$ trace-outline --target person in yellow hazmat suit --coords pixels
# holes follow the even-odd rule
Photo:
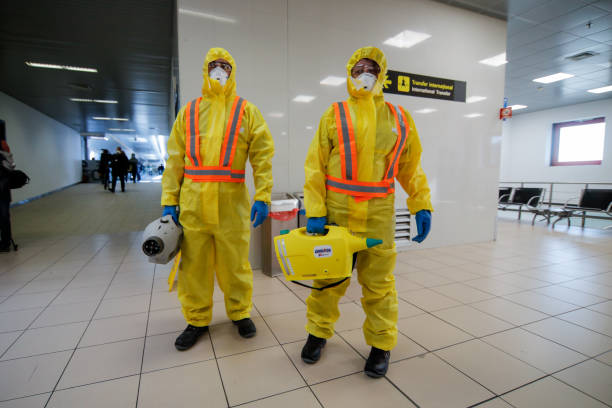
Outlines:
[[[255,228],[267,218],[273,182],[271,161],[274,153],[273,140],[265,120],[255,105],[236,95],[236,64],[229,52],[221,48],[212,48],[207,53],[203,68],[202,96],[182,107],[176,118],[167,146],[168,159],[162,180],[162,197],[163,215],[170,214],[183,228],[182,255],[178,276],[178,295],[188,327],[174,342],[177,350],[185,350],[193,346],[199,337],[207,331],[212,315],[214,281],[215,271],[219,286],[224,294],[226,313],[238,328],[239,335],[246,338],[256,335],[256,328],[250,317],[252,306],[252,271],[248,260],[250,235],[249,214],[249,194],[245,182],[245,164],[248,158],[252,167],[256,192],[250,218]]]
[[[420,163],[422,148],[413,120],[405,109],[385,102],[382,92],[387,66],[386,59],[382,51],[374,47],[365,47],[356,51],[347,64],[349,100],[332,104],[322,116],[318,130],[310,146],[305,163],[304,197],[308,220],[307,232],[324,233],[325,224],[335,224],[346,227],[355,235],[384,240],[381,245],[358,252],[355,259],[359,282],[362,287],[362,304],[366,317],[363,327],[364,337],[371,350],[365,366],[365,374],[375,378],[384,376],[388,368],[390,353],[397,341],[398,302],[393,272],[396,261],[394,195],[396,178],[409,196],[407,206],[416,219],[418,234],[413,240],[422,243],[430,229],[432,208],[428,184]],[[327,339],[333,335],[334,324],[339,317],[338,303],[349,285],[349,279],[336,287],[320,290],[313,290],[307,300],[307,331],[309,335],[301,355],[304,362],[312,364],[318,361]],[[314,280],[314,286],[319,288],[332,283],[328,280]]]

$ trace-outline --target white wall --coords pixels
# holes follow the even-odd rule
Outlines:
[[[12,190],[12,200],[16,202],[30,198],[79,182],[81,178],[81,143],[79,133],[34,109],[7,95],[0,92],[0,116],[6,123],[6,131],[7,141],[14,156],[17,168],[24,171],[31,178],[31,182],[20,189]]]
[[[471,104],[386,94],[386,100],[402,105],[411,112],[427,107],[436,108],[437,112],[425,115],[413,114],[424,147],[423,166],[429,179],[435,209],[432,234],[422,246],[437,246],[491,240],[494,235],[501,125],[496,116],[503,99],[504,67],[493,68],[477,63],[482,59],[505,52],[506,24],[501,21],[427,0],[386,0],[373,2],[364,0],[230,0],[221,2],[209,0],[178,0],[178,9],[180,92],[182,105],[199,96],[202,79],[201,73],[204,56],[210,47],[219,46],[228,49],[237,62],[237,93],[257,105],[264,114],[275,140],[276,152],[273,163],[274,175],[274,191],[302,191],[304,179],[303,166],[306,152],[322,114],[330,104],[347,98],[346,86],[332,87],[320,85],[320,80],[329,75],[346,76],[346,62],[356,49],[368,45],[378,46],[386,53],[389,68],[394,70],[466,81],[468,95],[486,95],[487,101]],[[431,34],[431,38],[409,49],[401,49],[383,45],[383,41],[406,29]],[[182,12],[181,9],[230,18],[236,22],[221,21]],[[296,103],[291,100],[298,94],[315,95],[316,99],[310,103]],[[463,115],[474,112],[484,113],[482,117],[467,120]],[[404,194],[398,194],[398,206],[405,207]],[[270,112],[284,113],[280,118],[269,117]]]
[[[612,182],[612,98],[593,102],[517,115],[504,123],[503,132],[500,180],[508,182],[519,181],[546,182]],[[552,138],[552,127],[553,123],[592,118],[606,116],[606,128],[604,152],[604,157],[601,165],[569,166],[550,166]]]

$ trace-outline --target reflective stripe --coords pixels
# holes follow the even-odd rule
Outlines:
[[[388,105],[392,112],[395,119],[396,125],[398,132],[398,140],[395,147],[394,152],[393,158],[390,164],[386,173],[386,179],[393,179],[396,174],[398,161],[404,146],[407,136],[407,131],[405,122],[403,112],[399,106],[394,106],[388,103]]]
[[[200,169],[202,168],[195,169],[191,169],[187,168],[183,171],[185,175],[196,176],[206,176],[210,175],[215,176],[229,176],[232,178],[240,179],[244,179],[245,175],[244,171],[239,170],[223,169],[216,168],[212,169]]]
[[[244,182],[245,178],[245,170],[236,170],[231,168],[237,144],[237,141],[245,107],[247,100],[237,96],[234,101],[226,129],[224,140],[220,154],[220,166],[202,166],[200,155],[199,106],[202,97],[188,103],[186,107],[186,156],[191,162],[193,166],[186,166],[184,170],[185,177],[197,182],[213,181],[224,182]]]
[[[191,101],[190,104],[190,110],[188,119],[189,121],[190,146],[191,148],[189,153],[191,157],[190,156],[191,160],[195,166],[199,166],[200,164],[196,155],[193,154],[193,150],[198,148],[200,143],[195,141],[198,139],[199,134],[199,130],[195,126],[195,117],[198,113],[195,108],[196,101]]]
[[[236,107],[232,113],[233,119],[230,127],[229,134],[229,138],[226,147],[225,152],[225,156],[222,165],[225,166],[229,166],[230,162],[230,158],[232,153],[234,149],[234,145],[239,131],[240,122],[242,118],[242,114],[244,107],[246,103],[243,98],[238,97],[238,102]]]
[[[326,185],[328,189],[349,195],[354,196],[357,201],[367,200],[374,197],[383,197],[394,192],[394,180],[398,169],[399,159],[406,143],[407,137],[409,131],[405,114],[400,106],[395,106],[386,102],[394,117],[398,135],[392,155],[392,158],[385,173],[383,181],[377,182],[363,182],[353,179],[353,175],[356,175],[356,168],[357,159],[354,148],[355,144],[353,129],[347,102],[339,102],[334,104],[339,145],[342,169],[342,178],[336,178],[328,175]]]
[[[361,184],[352,184],[335,181],[336,180],[327,179],[327,185],[333,187],[358,193],[389,193],[389,186],[369,186]]]
[[[340,143],[343,143],[345,169],[346,173],[345,178],[349,180],[353,180],[353,157],[351,149],[351,138],[349,132],[349,127],[347,121],[347,116],[348,112],[348,107],[345,102],[341,103],[337,103],[339,114],[341,128],[337,130],[342,133],[340,134],[341,138]]]

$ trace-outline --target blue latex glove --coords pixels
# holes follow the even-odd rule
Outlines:
[[[415,241],[419,243],[425,240],[430,230],[431,226],[431,214],[429,210],[422,210],[417,212],[415,216],[416,223],[418,235],[411,240]]]
[[[178,226],[179,223],[178,218],[178,214],[176,208],[178,207],[174,206],[164,206],[163,209],[162,217],[167,215],[171,215],[174,221]]]
[[[323,217],[316,217],[308,218],[307,225],[307,232],[311,233],[320,234],[325,234],[325,228],[324,228],[327,222],[327,220],[325,216]]]
[[[254,229],[260,225],[264,222],[268,215],[269,210],[268,209],[268,205],[264,202],[260,201],[256,201],[253,205],[251,211],[251,222],[255,221],[253,225]]]

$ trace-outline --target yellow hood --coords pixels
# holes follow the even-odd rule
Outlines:
[[[379,48],[369,46],[361,48],[356,51],[349,60],[346,67],[347,69],[347,89],[350,95],[356,98],[370,95],[377,96],[382,96],[383,85],[387,70],[387,63],[385,55]],[[372,92],[364,90],[356,90],[351,79],[351,71],[354,65],[363,58],[371,59],[377,63],[381,70],[376,83]]]
[[[206,55],[203,67],[203,76],[202,95],[209,98],[222,94],[227,97],[231,97],[235,95],[236,89],[235,77],[236,75],[236,65],[234,59],[228,51],[222,48],[211,48]],[[208,73],[208,63],[221,58],[229,62],[232,67],[231,73],[225,85],[221,86],[219,82],[215,80],[211,80]]]

